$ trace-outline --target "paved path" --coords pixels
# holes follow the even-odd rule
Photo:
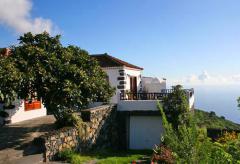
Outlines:
[[[42,135],[54,129],[54,124],[55,120],[53,116],[49,115],[49,116],[40,117],[38,118],[25,121],[9,125],[2,127],[0,127],[0,164],[22,163],[27,164],[29,162],[32,164],[41,162],[42,158],[42,151],[39,147],[38,145],[32,143],[33,139]]]

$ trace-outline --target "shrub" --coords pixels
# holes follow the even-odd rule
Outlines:
[[[234,132],[230,133],[226,133],[218,140],[222,143],[219,143],[217,142],[213,144],[217,145],[227,153],[231,155],[232,157],[232,159],[233,163],[237,163],[240,162],[240,135],[238,135]]]
[[[173,128],[176,129],[177,129],[178,125],[186,123],[186,121],[188,121],[189,108],[189,104],[187,100],[187,96],[185,91],[181,85],[177,85],[172,87],[173,92],[168,94],[168,95],[163,98],[163,109],[166,116],[168,122],[171,123]]]
[[[225,143],[229,141],[232,141],[238,139],[238,135],[235,131],[231,132],[226,132],[228,131],[224,132],[224,133],[221,137],[217,139],[217,142],[221,143]]]
[[[71,159],[71,157],[74,153],[75,152],[70,149],[67,149],[58,153],[58,158],[61,160],[65,160],[63,161]]]
[[[216,113],[214,111],[210,111],[209,116],[212,117],[216,116]]]
[[[164,137],[164,141],[163,143],[173,151],[176,155],[176,160],[181,163],[196,163],[199,161],[206,161],[208,160],[211,149],[212,148],[208,148],[212,145],[211,144],[206,134],[206,130],[200,129],[197,128],[196,124],[193,119],[189,115],[189,123],[187,124],[183,124],[179,125],[177,129],[173,129],[171,124],[167,121],[165,114],[160,104],[158,104],[158,109],[159,107],[162,116],[162,120],[165,131]]]
[[[6,118],[10,116],[9,115],[8,113],[4,111],[0,111],[0,117]]]
[[[73,111],[69,109],[70,110],[67,110],[63,112],[62,113],[62,118],[63,119],[59,120],[56,121],[57,127],[62,128],[60,127],[71,126],[77,127],[77,128],[81,126],[83,122],[80,116],[79,116],[75,113],[73,113]]]
[[[15,107],[16,106],[11,104],[9,105],[5,105],[4,104],[3,109],[14,109]]]
[[[240,161],[240,143],[235,141],[232,141],[227,144],[226,144],[225,148],[226,146],[226,152],[227,152],[232,155],[232,156],[235,162],[236,161]]]
[[[224,120],[225,120],[225,117],[223,116],[219,117]]]
[[[224,149],[224,146],[219,143],[215,142],[212,147],[211,155],[211,159],[212,163],[214,163],[218,162],[219,164],[223,164],[232,163],[233,159],[231,154],[227,153]]]
[[[170,163],[168,164],[174,163],[174,154],[171,149],[170,149],[164,145],[160,145],[160,146],[155,145],[155,148],[153,149],[154,153],[152,157],[152,162],[168,163]]]

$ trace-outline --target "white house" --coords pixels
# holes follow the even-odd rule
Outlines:
[[[0,110],[4,110],[2,109],[5,108],[4,111],[8,113],[9,114],[9,118],[5,118],[6,123],[16,123],[18,122],[27,120],[47,115],[47,111],[43,104],[38,100],[26,101],[28,100],[17,100],[12,103],[11,108],[7,107],[5,107],[4,108],[4,104],[0,104]]]
[[[92,57],[96,59],[99,63],[103,70],[107,73],[108,77],[107,77],[109,82],[111,86],[116,88],[116,92],[114,96],[112,97],[111,102],[112,103],[118,103],[119,99],[119,93],[123,93],[128,92],[137,93],[140,89],[141,91],[141,75],[143,68],[134,65],[121,60],[107,54],[102,54],[98,55],[92,55]]]
[[[120,114],[125,117],[121,118],[124,125],[125,137],[127,148],[132,149],[152,149],[154,145],[160,143],[160,137],[163,131],[162,122],[159,110],[157,108],[157,102],[172,91],[171,89],[166,89],[166,79],[164,78],[161,79],[152,77],[142,77],[143,68],[137,66],[126,62],[111,56],[107,54],[102,54],[98,55],[93,55],[94,58],[98,60],[103,70],[107,73],[109,81],[111,86],[116,88],[116,94],[112,98],[111,103],[117,103],[117,109]],[[194,107],[194,89],[185,90],[188,97],[189,105],[190,109]]]
[[[160,136],[163,131],[162,122],[159,111],[157,108],[157,102],[163,98],[163,97],[172,92],[172,90],[166,88],[166,79],[162,78],[162,79],[151,77],[142,77],[143,68],[137,66],[121,60],[107,54],[101,54],[99,55],[92,55],[99,63],[102,68],[107,74],[107,78],[111,86],[116,88],[116,93],[111,99],[111,103],[117,104],[117,111],[123,116],[121,119],[124,126],[124,138],[126,141],[127,148],[132,149],[152,149],[154,145],[160,143]],[[46,109],[39,99],[30,101],[22,100],[17,100],[12,105],[11,109],[7,109],[0,103],[0,110],[4,108],[5,111],[9,113],[9,117],[7,119],[10,123],[14,123],[46,115],[47,113]],[[188,97],[189,105],[190,109],[194,107],[194,90],[192,89],[185,90]]]

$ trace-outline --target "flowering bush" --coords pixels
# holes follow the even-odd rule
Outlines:
[[[217,142],[221,143],[225,143],[229,141],[232,141],[238,139],[238,134],[234,131],[232,132],[224,132],[223,136],[219,137],[217,140]]]
[[[162,162],[166,163],[170,163],[168,164],[174,163],[175,157],[174,159],[174,154],[171,149],[170,149],[164,145],[159,145],[161,146],[155,145],[155,148],[153,150],[154,152],[152,158],[152,162],[159,162],[164,163]]]
[[[219,152],[219,149],[223,149],[221,150],[226,152],[225,153],[224,155],[223,152],[221,156],[225,156],[226,158],[226,153],[228,153],[230,157],[231,156],[233,164],[234,163],[240,163],[240,135],[239,135],[235,132],[230,132],[232,133],[225,132],[223,136],[218,139],[218,140],[219,141],[214,143],[216,149],[216,145]]]

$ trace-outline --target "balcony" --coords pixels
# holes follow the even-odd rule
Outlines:
[[[132,92],[126,93],[127,92],[120,93],[120,99],[121,101],[128,100],[161,100],[169,94],[173,92],[173,89],[162,89],[164,90],[160,90],[162,91],[158,93],[130,93]],[[194,89],[185,89],[186,94],[189,99],[194,95]]]
[[[164,97],[173,92],[173,90],[171,89],[164,89],[160,91],[162,92],[156,93],[120,93],[120,100],[118,103],[118,111],[156,111],[160,110],[157,108],[157,103],[160,99],[160,102]],[[194,89],[184,89],[185,93],[186,93],[190,109],[194,109],[194,100],[195,102],[194,93]]]

